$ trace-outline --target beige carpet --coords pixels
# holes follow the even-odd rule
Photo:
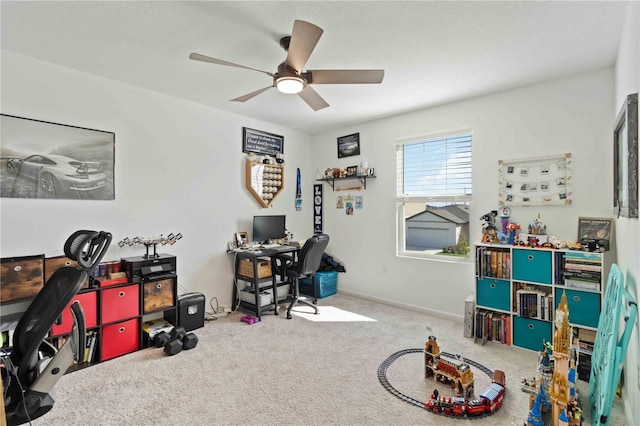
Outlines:
[[[171,357],[165,355],[161,349],[150,348],[65,375],[56,386],[56,403],[52,411],[33,423],[37,425],[387,425],[460,425],[465,421],[438,416],[401,401],[382,387],[377,378],[378,367],[388,356],[402,349],[422,348],[429,334],[436,335],[442,351],[461,354],[492,369],[503,369],[506,373],[508,391],[503,408],[493,416],[472,421],[476,424],[521,426],[526,419],[528,396],[519,389],[520,377],[535,375],[537,355],[533,352],[492,343],[482,346],[473,343],[473,339],[462,338],[462,323],[339,294],[319,301],[321,315],[303,314],[286,321],[285,315],[266,315],[260,323],[249,325],[239,321],[242,312],[209,323],[195,331],[200,340],[196,348]],[[388,370],[388,379],[400,391],[425,402],[435,385],[424,379],[424,358],[420,353],[400,357]],[[487,376],[477,371],[476,396],[490,383]],[[588,385],[581,381],[581,389]]]

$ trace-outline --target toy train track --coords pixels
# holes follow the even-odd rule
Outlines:
[[[401,356],[413,353],[424,353],[423,348],[415,348],[413,349],[407,349],[396,352],[383,361],[380,365],[377,372],[378,378],[383,387],[393,395],[405,402],[423,409],[430,412],[434,412],[427,408],[427,404],[423,402],[404,394],[391,385],[387,378],[387,370],[390,365]],[[468,359],[464,359],[466,363],[473,366],[487,375],[488,377],[493,378],[494,372],[490,369],[477,362]],[[495,412],[486,412],[480,415],[474,416],[462,416],[457,418],[464,419],[475,419],[485,417],[496,413]],[[441,352],[441,355],[449,358],[456,359],[455,355],[445,352]],[[450,417],[450,416],[439,411],[438,414]]]

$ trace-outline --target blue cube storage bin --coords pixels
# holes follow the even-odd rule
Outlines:
[[[316,272],[315,276],[317,296],[319,298],[323,298],[337,293],[337,285],[338,271],[328,271],[326,272]],[[299,289],[301,294],[313,296],[312,278],[304,278],[299,280]]]

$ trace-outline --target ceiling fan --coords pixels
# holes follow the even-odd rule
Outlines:
[[[195,53],[189,55],[189,59],[257,71],[274,78],[272,85],[266,87],[231,100],[238,102],[245,102],[273,87],[277,88],[281,93],[298,94],[315,112],[330,105],[309,85],[316,84],[377,84],[382,82],[384,75],[384,70],[307,70],[303,72],[304,67],[323,33],[322,29],[313,24],[299,20],[295,20],[291,36],[282,37],[280,44],[287,52],[287,56],[284,62],[279,65],[276,73],[268,72]]]

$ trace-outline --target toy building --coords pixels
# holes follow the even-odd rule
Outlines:
[[[530,396],[529,413],[527,420],[527,426],[541,426],[547,422],[542,421],[544,411],[550,411],[550,424],[554,426],[579,426],[581,422],[581,410],[578,403],[576,384],[577,375],[575,361],[575,346],[572,346],[573,340],[573,333],[569,321],[569,311],[565,292],[563,292],[559,305],[556,311],[556,318],[552,349],[553,367],[549,377],[549,372],[544,367],[551,367],[551,362],[548,358],[548,352],[546,348],[541,352],[542,356],[538,371],[538,375],[535,381],[536,392]]]
[[[425,343],[425,378],[434,377],[434,380],[441,383],[449,384],[455,391],[457,397],[472,398],[474,391],[474,376],[468,364],[464,362],[457,364],[453,362],[441,359],[440,350],[435,336],[431,335]]]

